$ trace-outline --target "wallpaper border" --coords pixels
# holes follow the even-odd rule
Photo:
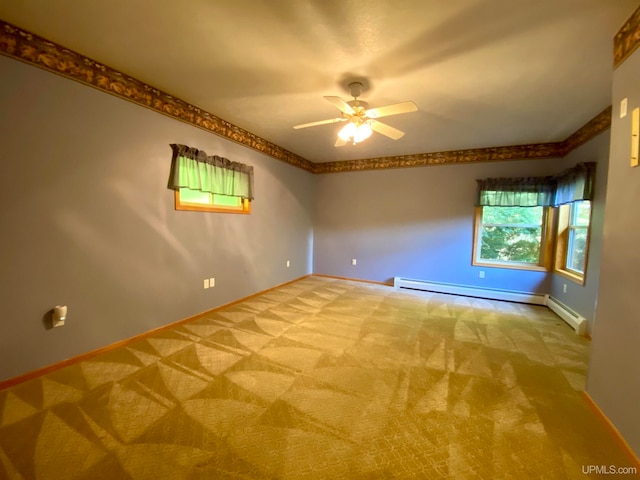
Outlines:
[[[4,21],[0,20],[0,54],[27,63],[68,78],[223,137],[291,165],[315,174],[368,170],[487,162],[562,157],[611,125],[611,107],[609,107],[568,138],[561,142],[493,147],[363,159],[322,163],[314,163],[206,111],[92,59]],[[640,39],[640,8],[616,36],[616,45],[629,45],[635,38],[634,49]]]
[[[613,54],[614,58],[613,64],[615,69],[629,56],[634,52],[640,43],[640,6],[629,18],[614,37],[614,50]]]

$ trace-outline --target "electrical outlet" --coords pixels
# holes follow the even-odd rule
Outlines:
[[[351,260],[351,264],[352,266],[356,266],[357,264],[357,258],[356,260],[355,258]]]
[[[204,289],[208,289],[210,286],[208,277],[207,279],[204,279]]]
[[[563,293],[567,293],[567,284],[563,284]]]
[[[287,260],[286,263],[286,267],[289,268],[290,268],[290,260]]]
[[[485,272],[483,271],[479,271],[479,278],[483,279],[484,277],[485,279]]]
[[[209,285],[211,288],[215,286],[215,279],[216,278],[212,277],[209,280]]]

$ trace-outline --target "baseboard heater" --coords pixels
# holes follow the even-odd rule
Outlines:
[[[548,307],[575,330],[577,334],[584,335],[586,331],[587,322],[585,318],[575,312],[558,300],[546,294],[486,288],[426,281],[399,277],[394,277],[394,288],[434,292],[497,300],[509,301],[523,303],[546,306]]]
[[[576,312],[575,312],[558,300],[553,297],[549,297],[547,301],[547,306],[575,330],[578,335],[586,335],[587,320]]]
[[[394,287],[397,289],[408,289],[460,295],[473,297],[516,302],[539,305],[546,305],[547,301],[547,295],[527,292],[485,288],[481,288],[470,286],[442,283],[396,277],[394,279]]]

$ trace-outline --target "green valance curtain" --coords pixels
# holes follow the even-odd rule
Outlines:
[[[477,180],[478,186],[476,206],[505,206],[509,207],[554,206],[580,200],[592,200],[596,164],[592,162],[578,164],[574,167],[556,176],[513,178],[492,178]]]
[[[244,198],[253,200],[253,186],[254,182],[253,167],[217,156],[208,156],[204,151],[178,144],[172,144],[173,154],[172,165],[169,183],[169,188],[176,190],[180,188],[187,188],[215,194]]]
[[[559,205],[581,200],[592,200],[594,187],[596,163],[592,162],[581,163],[559,175],[556,177],[557,183],[554,201],[554,205]]]
[[[477,205],[482,206],[517,206],[521,207],[542,206],[552,205],[555,193],[555,183],[552,177],[527,177],[525,178],[490,178],[482,180],[477,180],[478,184],[478,200]]]

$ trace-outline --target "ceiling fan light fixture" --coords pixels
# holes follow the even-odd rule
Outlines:
[[[350,140],[355,135],[357,128],[357,127],[354,123],[350,122],[349,122],[342,128],[338,134],[339,138],[346,142]]]
[[[359,143],[365,140],[371,136],[372,132],[370,125],[366,122],[358,124],[350,122],[342,128],[338,134],[338,137],[342,140],[346,142]]]
[[[355,132],[353,138],[354,143],[358,143],[370,137],[372,133],[372,129],[367,122],[361,124],[357,127]]]

